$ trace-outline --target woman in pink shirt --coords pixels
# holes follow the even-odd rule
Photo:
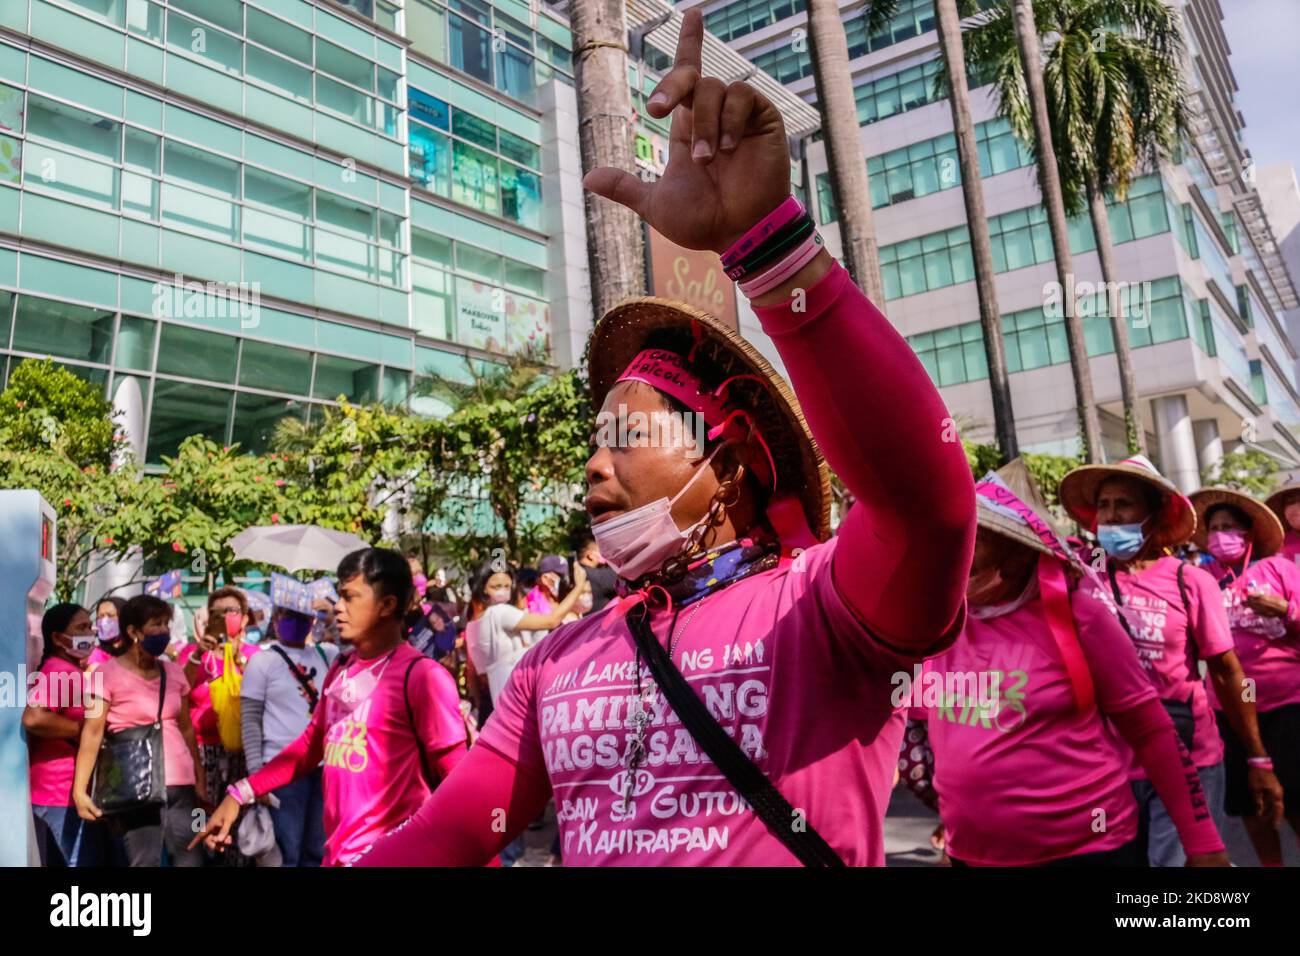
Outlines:
[[[700,76],[703,17],[697,7],[684,13],[675,64],[648,103],[653,116],[673,116],[669,163],[655,184],[607,167],[587,173],[586,188],[631,207],[675,243],[721,253],[781,355],[794,389],[736,331],[706,313],[664,299],[634,299],[606,313],[593,332],[588,358],[596,419],[585,503],[602,554],[620,577],[625,598],[547,635],[522,656],[478,742],[406,827],[376,843],[365,865],[478,865],[520,834],[554,794],[564,865],[883,865],[883,817],[903,729],[903,711],[891,701],[891,676],[948,647],[964,624],[964,588],[974,536],[972,481],[960,443],[944,440],[945,406],[912,349],[821,245],[807,211],[790,195],[788,146],[779,111],[749,84]],[[857,498],[834,538],[830,537],[827,461]]]
[[[1284,813],[1294,831],[1300,834],[1300,567],[1278,552],[1284,536],[1274,513],[1246,494],[1223,488],[1201,489],[1191,496],[1200,519],[1196,542],[1216,560],[1205,569],[1219,581],[1237,655],[1248,679],[1262,745],[1253,740],[1244,745],[1226,709],[1218,714],[1225,750],[1227,813],[1242,818],[1263,866],[1282,866],[1279,826]],[[1254,779],[1274,776],[1282,788],[1282,800],[1258,792]]]
[[[97,642],[86,661],[86,674],[92,673],[101,664],[125,653],[131,643],[121,633],[119,623],[120,614],[127,600],[114,595],[105,595],[96,603],[93,624]]]
[[[170,640],[171,605],[157,598],[141,594],[127,601],[119,617],[121,628],[131,645],[125,654],[103,664],[90,682],[91,691],[76,761],[72,796],[81,819],[91,822],[106,818],[89,793],[97,757],[105,731],[116,732],[156,722],[161,711],[165,796],[165,805],[129,810],[106,817],[110,831],[123,841],[130,866],[161,867],[165,850],[171,866],[192,867],[203,865],[203,854],[188,848],[195,811],[207,798],[204,778],[189,717],[189,685],[180,667],[164,656]]]
[[[107,845],[103,826],[81,820],[71,799],[77,748],[85,716],[83,672],[95,642],[89,614],[80,605],[65,603],[47,609],[42,619],[43,652],[38,677],[29,692],[21,723],[28,739],[30,793],[42,866],[90,867],[104,865]]]
[[[1129,611],[1121,620],[1143,668],[1174,723],[1197,768],[1212,813],[1221,820],[1224,784],[1223,749],[1210,707],[1199,662],[1204,661],[1216,696],[1243,739],[1261,748],[1253,705],[1241,695],[1243,676],[1213,578],[1169,554],[1169,549],[1190,539],[1196,529],[1196,517],[1190,502],[1142,456],[1136,456],[1115,464],[1081,466],[1067,474],[1059,486],[1062,504],[1081,526],[1097,536],[1104,563],[1103,573],[1088,585],[1094,597],[1106,596]],[[1136,763],[1130,763],[1130,778],[1144,818],[1149,863],[1154,866],[1180,866],[1184,859],[1174,824],[1152,782]],[[1280,797],[1276,778],[1262,772],[1252,778],[1252,789]]]
[[[968,589],[969,614],[963,634],[949,650],[926,663],[920,683],[905,696],[917,716],[927,716],[934,779],[949,857],[955,865],[1002,866],[1143,865],[1145,856],[1138,838],[1138,808],[1127,780],[1127,757],[1114,746],[1107,725],[1118,731],[1167,805],[1192,865],[1228,865],[1191,761],[1103,593],[1099,600],[1073,582],[1084,570],[1032,503],[1040,502],[1022,463],[1017,460],[977,485],[978,536]]]

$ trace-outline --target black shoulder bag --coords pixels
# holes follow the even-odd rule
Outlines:
[[[1192,694],[1190,690],[1186,699],[1167,698],[1160,700],[1171,719],[1178,736],[1189,753],[1193,750],[1195,726],[1195,717],[1192,705]],[[1189,677],[1194,666],[1195,644],[1190,625],[1190,609],[1183,580],[1183,565],[1181,561],[1176,575],[1187,621],[1186,649],[1189,671]],[[1113,565],[1107,561],[1107,573],[1114,599],[1119,609],[1125,606],[1122,595],[1118,587],[1116,575]],[[1136,641],[1125,615],[1119,612],[1118,618],[1125,631],[1136,646]]]
[[[719,724],[673,663],[668,653],[655,637],[648,622],[648,611],[643,603],[629,611],[627,621],[640,653],[646,661],[658,687],[693,738],[769,829],[805,866],[840,867],[846,865],[838,854],[749,758]]]
[[[160,663],[158,715],[153,723],[131,727],[115,732],[105,732],[97,755],[91,789],[92,801],[107,815],[164,806],[166,802],[164,747],[162,720],[166,689],[166,668]]]

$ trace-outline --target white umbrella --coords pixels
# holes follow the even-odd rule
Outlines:
[[[334,571],[344,556],[356,550],[371,547],[367,542],[353,534],[323,528],[313,525],[272,525],[251,527],[230,540],[230,545],[236,558],[280,566],[291,572],[307,569]]]

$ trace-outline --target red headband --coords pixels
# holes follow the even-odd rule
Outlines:
[[[732,381],[748,379],[767,384],[757,375],[738,375],[729,377],[711,392],[705,390],[698,377],[689,368],[686,359],[674,352],[660,349],[644,349],[632,360],[617,381],[640,381],[674,398],[699,415],[710,428],[707,437],[711,440],[729,431],[735,423],[748,424],[748,434],[730,433],[727,439],[743,441],[752,436],[758,441],[766,456],[766,462],[758,461],[753,468],[760,480],[772,490],[776,490],[776,469],[771,453],[752,416],[743,409],[727,410],[723,393]]]

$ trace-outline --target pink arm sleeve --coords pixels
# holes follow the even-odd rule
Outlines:
[[[1195,765],[1174,730],[1172,721],[1158,700],[1148,700],[1135,707],[1108,716],[1135,753],[1176,827],[1187,855],[1222,852],[1224,845],[1212,819]]]
[[[857,500],[838,531],[840,539],[832,570],[839,595],[880,639],[898,648],[923,650],[939,642],[960,624],[975,532],[973,481],[965,454],[945,404],[909,345],[837,263],[803,295],[781,304],[755,308],[764,330],[775,343],[811,429],[828,462]]]
[[[548,781],[524,770],[492,748],[480,742],[465,755],[454,773],[444,780],[408,822],[377,841],[355,866],[484,866],[537,817],[552,793]]]

